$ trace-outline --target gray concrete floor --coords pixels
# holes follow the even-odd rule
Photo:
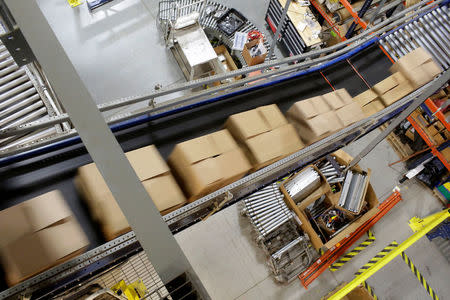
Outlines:
[[[442,205],[429,190],[413,179],[400,186],[403,201],[399,203],[374,226],[373,231],[376,237],[375,242],[336,272],[325,271],[306,291],[297,279],[286,285],[280,285],[274,281],[265,262],[264,255],[252,239],[251,227],[248,221],[239,215],[238,206],[234,205],[176,235],[177,240],[209,293],[212,299],[319,299],[342,282],[352,280],[354,272],[394,240],[401,243],[413,233],[408,225],[408,220],[414,216],[423,217],[442,210]],[[380,299],[428,299],[428,294],[401,259],[398,257],[368,280]],[[450,293],[448,282],[450,271],[448,262],[436,246],[424,237],[406,251],[406,252],[441,299],[446,299]],[[386,141],[383,141],[359,164],[364,167],[372,169],[371,183],[380,201],[386,199],[396,185],[403,171],[403,165],[399,164],[392,168],[386,165],[399,159]],[[354,156],[379,132],[374,131],[362,139],[343,149]],[[362,242],[367,237],[363,237],[358,243]]]
[[[65,1],[53,0],[38,0],[39,5],[52,27],[56,35],[97,104],[132,96],[145,95],[151,93],[157,84],[167,87],[185,81],[183,74],[171,52],[166,48],[160,31],[157,25],[158,0],[116,0],[101,7],[90,13],[85,4],[72,9]],[[265,28],[264,18],[269,0],[258,0],[257,5],[252,1],[226,0],[221,2],[225,5],[238,9],[263,32],[268,40],[272,41],[272,36]],[[105,112],[105,116],[132,111],[147,106],[148,102],[144,101],[126,107]],[[172,95],[160,97],[155,101],[160,102],[183,95],[181,92]],[[281,53],[277,48],[275,54],[280,57]]]

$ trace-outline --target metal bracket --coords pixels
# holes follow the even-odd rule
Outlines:
[[[18,26],[11,31],[0,36],[0,40],[10,53],[16,63],[20,67],[30,63],[36,60],[34,55],[26,40]]]

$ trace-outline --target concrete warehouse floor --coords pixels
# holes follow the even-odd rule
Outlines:
[[[319,299],[342,282],[352,280],[354,272],[395,239],[399,244],[413,234],[407,223],[414,216],[425,217],[442,209],[442,205],[432,192],[414,179],[399,185],[403,199],[372,228],[377,240],[337,271],[333,272],[327,270],[305,290],[298,280],[293,280],[290,284],[280,285],[274,281],[265,260],[264,254],[252,239],[250,222],[240,215],[237,204],[227,208],[203,222],[198,223],[176,235],[177,240],[212,299]],[[429,299],[426,291],[401,258],[397,257],[367,281],[373,287],[379,299]],[[448,282],[450,275],[449,263],[433,242],[432,244],[425,236],[405,251],[440,298],[445,299],[450,293]],[[398,157],[386,141],[382,141],[360,164],[363,168],[372,168],[371,184],[381,202],[391,193],[403,171],[403,163],[388,168],[388,163],[398,160]],[[343,149],[354,156],[380,132],[376,130]],[[366,239],[365,235],[351,248]]]
[[[52,26],[55,33],[89,91],[97,104],[103,103],[125,97],[149,94],[157,84],[165,87],[184,82],[185,78],[171,51],[166,49],[162,35],[157,25],[158,7],[159,0],[115,0],[101,7],[90,13],[85,4],[72,9],[65,1],[55,0],[38,0],[40,7]],[[264,18],[268,6],[269,0],[258,0],[257,6],[254,1],[226,0],[219,2],[229,7],[233,7],[241,12],[263,32],[268,40],[272,42],[272,35],[266,30]],[[148,100],[125,107],[105,112],[105,117],[118,113],[130,112],[148,105]],[[171,98],[181,96],[181,92],[169,96],[156,98],[157,103]],[[276,47],[275,54],[281,58],[281,53]]]

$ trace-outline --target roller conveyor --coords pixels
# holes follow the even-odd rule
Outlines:
[[[426,49],[441,66],[444,70],[450,66],[450,35],[449,8],[445,5],[435,8],[430,12],[399,27],[381,37],[380,43],[394,61],[405,55],[415,49],[419,47]]]
[[[23,125],[25,123],[39,120],[45,117],[57,115],[58,111],[58,105],[53,104],[56,100],[45,95],[43,91],[45,87],[39,83],[36,77],[40,75],[35,71],[36,67],[31,65],[19,67],[14,61],[14,59],[4,45],[0,45],[0,130]],[[12,147],[19,147],[25,143],[41,139],[57,133],[61,131],[59,124],[53,127],[33,132],[0,139],[0,150],[6,150]]]

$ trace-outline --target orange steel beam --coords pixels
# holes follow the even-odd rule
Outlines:
[[[368,24],[361,19],[360,19],[357,12],[356,13],[350,3],[346,0],[339,0],[340,2],[347,10],[352,16],[353,17],[355,22],[356,22],[364,29],[366,29]]]
[[[411,115],[407,119],[414,128],[419,134],[425,142],[430,148],[433,155],[437,157],[450,172],[450,164],[442,154],[442,153],[437,150],[436,146],[432,140],[431,140],[427,134],[416,121]]]
[[[446,120],[445,116],[444,115],[431,99],[427,99],[425,102],[425,104],[432,112],[438,119],[444,125],[449,132],[450,130],[450,125]]]
[[[378,206],[379,210],[376,215],[362,225],[348,237],[344,239],[326,252],[309,267],[298,276],[305,289],[333,263],[350,247],[376,223],[383,216],[402,199],[399,191],[395,190],[389,197]]]
[[[410,116],[407,119],[419,134],[424,140],[431,150],[432,154],[438,158],[444,165],[446,169],[450,171],[450,164],[443,155],[439,152],[435,146],[434,142],[430,140],[428,136],[422,129],[416,121]],[[446,129],[450,131],[450,127],[449,123],[447,123],[444,115],[433,102],[429,97],[424,103],[435,115],[443,124],[446,128]],[[392,58],[380,44],[380,48],[393,64],[395,62]]]
[[[342,41],[346,40],[346,38],[341,36],[340,34],[338,25],[334,23],[326,13],[315,0],[310,0],[310,2],[317,10],[331,27],[333,31],[337,34]]]

